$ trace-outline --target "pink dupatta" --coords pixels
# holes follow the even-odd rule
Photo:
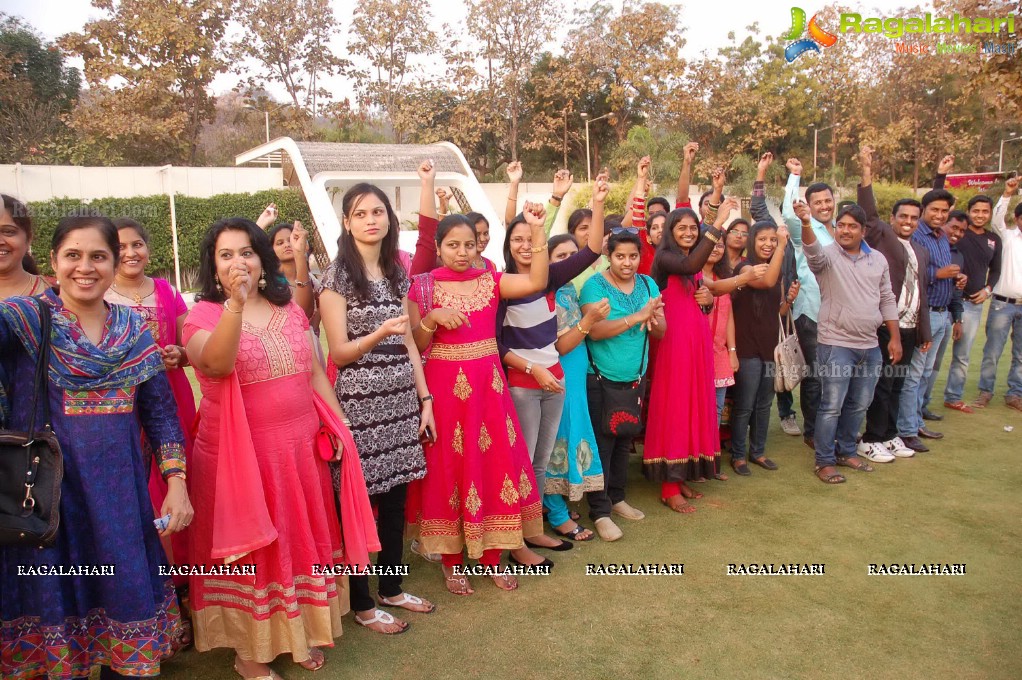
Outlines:
[[[334,457],[335,447],[324,435],[331,435],[339,441],[341,450],[339,499],[341,527],[344,549],[341,563],[353,567],[365,567],[370,564],[369,552],[378,552],[381,548],[373,512],[369,499],[363,473],[354,440],[350,431],[322,397],[313,391],[313,401],[324,430],[317,438],[317,446],[321,457],[328,460]]]

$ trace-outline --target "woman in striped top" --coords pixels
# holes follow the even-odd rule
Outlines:
[[[596,181],[593,192],[593,216],[586,246],[573,256],[550,265],[548,284],[545,290],[526,297],[502,302],[497,319],[501,355],[508,368],[508,382],[527,444],[538,487],[544,489],[546,468],[553,449],[565,399],[564,376],[556,347],[557,331],[555,296],[558,289],[575,278],[599,258],[603,241],[603,205],[610,186],[602,174]],[[532,249],[528,226],[520,214],[510,224],[505,237],[504,254],[508,273],[528,273],[531,267]],[[540,535],[526,538],[526,546],[567,550],[571,544]]]

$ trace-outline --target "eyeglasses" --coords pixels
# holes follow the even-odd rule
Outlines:
[[[741,237],[748,237],[749,233],[749,232],[745,231],[733,230],[733,229],[729,231],[729,235],[730,234]]]
[[[615,227],[611,229],[611,234],[619,234],[625,232],[636,235],[639,233],[639,229],[635,227],[622,227]]]

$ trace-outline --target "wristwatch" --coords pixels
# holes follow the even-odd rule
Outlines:
[[[525,373],[531,375],[533,367],[533,361],[528,361],[525,369]]]

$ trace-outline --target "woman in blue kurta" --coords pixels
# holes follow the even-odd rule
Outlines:
[[[183,438],[160,354],[141,316],[124,306],[103,304],[103,295],[112,281],[118,253],[117,231],[107,218],[77,217],[63,219],[54,234],[53,259],[61,294],[48,291],[39,299],[49,308],[52,320],[47,397],[52,425],[62,449],[64,463],[59,530],[53,547],[0,546],[0,676],[6,678],[87,677],[95,665],[108,666],[117,675],[158,676],[161,660],[171,654],[180,623],[178,604],[170,577],[159,573],[167,561],[156,530],[147,485],[147,466],[141,448],[142,430],[152,445],[170,489],[161,511],[173,515],[165,535],[184,528],[193,516],[184,486]],[[0,302],[0,354],[6,380],[0,397],[9,416],[4,426],[25,430],[33,403],[34,367],[42,336],[38,299],[19,297]],[[101,571],[104,566],[112,567],[113,574],[80,576],[34,575],[57,567]]]

